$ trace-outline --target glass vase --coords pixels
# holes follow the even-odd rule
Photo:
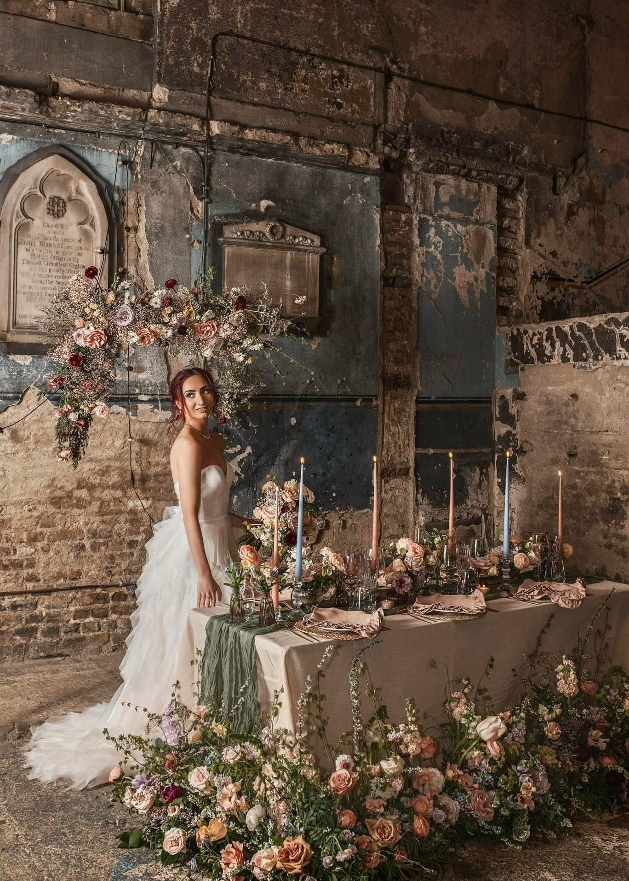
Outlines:
[[[230,598],[229,609],[229,621],[233,624],[245,622],[245,608],[243,598],[241,592],[234,592]]]
[[[260,600],[258,618],[259,616],[259,627],[266,627],[275,624],[275,609],[272,600],[267,596],[263,596]]]

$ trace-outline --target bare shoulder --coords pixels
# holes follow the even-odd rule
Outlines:
[[[175,440],[171,449],[170,459],[174,477],[179,468],[179,465],[184,462],[195,464],[199,464],[203,458],[203,448],[200,441],[187,426],[184,426]]]

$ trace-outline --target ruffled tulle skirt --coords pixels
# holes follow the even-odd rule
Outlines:
[[[131,616],[132,629],[126,641],[127,651],[120,667],[123,682],[109,703],[101,703],[82,712],[53,717],[35,729],[25,752],[30,777],[49,782],[59,780],[76,789],[106,783],[110,771],[121,759],[115,748],[104,736],[103,728],[114,736],[145,733],[147,719],[141,707],[155,713],[161,713],[168,704],[172,693],[178,652],[190,610],[197,605],[197,572],[189,547],[179,508],[166,509],[164,519],[155,526],[153,536],[146,546],[147,562],[137,583],[137,606]],[[223,602],[229,602],[229,588],[225,586],[225,569],[231,556],[238,556],[228,515],[210,521],[200,521],[206,552],[213,576],[223,589]]]

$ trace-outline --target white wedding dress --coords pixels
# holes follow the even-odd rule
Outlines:
[[[132,630],[126,641],[127,651],[120,667],[123,682],[109,703],[101,703],[82,712],[53,717],[34,730],[32,738],[26,749],[26,764],[31,770],[28,777],[50,782],[59,780],[76,789],[106,783],[110,770],[118,763],[119,757],[114,746],[104,738],[103,729],[107,728],[112,735],[145,733],[147,717],[135,705],[159,713],[165,709],[172,693],[179,647],[190,611],[197,605],[197,571],[189,548],[180,506],[165,509],[163,520],[154,526],[154,535],[147,544],[147,561],[137,583],[137,607],[131,615]],[[201,499],[199,517],[206,553],[214,579],[221,585],[224,604],[229,602],[230,590],[225,584],[225,569],[231,556],[237,560],[237,546],[228,513],[230,489],[235,474],[228,463],[226,475],[219,465],[210,465],[201,471]],[[174,488],[179,499],[178,484]]]

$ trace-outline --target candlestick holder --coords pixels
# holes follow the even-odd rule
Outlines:
[[[500,568],[501,579],[501,583],[500,587],[501,591],[506,592],[510,594],[513,585],[511,575],[511,565],[509,557],[502,557]]]
[[[293,618],[299,619],[304,617],[310,609],[310,601],[311,597],[309,589],[301,582],[295,582],[292,591]]]

